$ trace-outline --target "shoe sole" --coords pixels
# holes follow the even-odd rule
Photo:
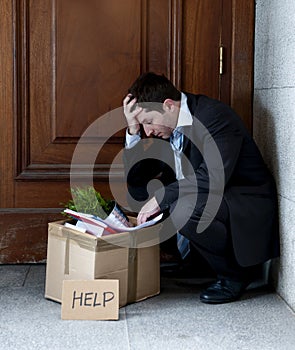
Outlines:
[[[228,303],[236,301],[240,299],[240,297],[238,297],[234,298],[225,300],[220,301],[222,300],[206,299],[200,298],[200,300],[202,303],[211,304],[221,304]]]

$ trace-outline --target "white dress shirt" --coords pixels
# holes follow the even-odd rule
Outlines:
[[[170,143],[174,153],[176,180],[180,180],[184,178],[182,170],[181,160],[183,145],[183,140],[184,136],[182,132],[184,126],[192,125],[193,120],[191,114],[187,105],[187,97],[181,92],[181,102],[179,114],[177,124],[170,138]]]

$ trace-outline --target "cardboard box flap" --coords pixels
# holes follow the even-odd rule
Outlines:
[[[66,228],[64,225],[65,221],[57,221],[59,222],[49,223],[49,231],[53,234],[60,237],[65,238],[69,238],[75,240],[80,246],[92,251],[101,251],[113,249],[117,246],[118,248],[122,247],[139,248],[143,248],[156,245],[160,243],[159,236],[159,229],[161,228],[162,224],[157,225],[128,232],[123,232],[114,234],[110,234],[106,235],[101,238],[88,233],[80,232],[70,228]]]
[[[114,234],[110,234],[106,236],[102,236],[104,240],[111,244],[118,245],[122,247],[139,248],[143,248],[158,245],[160,242],[159,230],[160,232],[162,225],[161,223],[156,225],[147,227],[132,231],[122,233]]]
[[[75,241],[79,246],[91,251],[95,251],[96,252],[101,251],[112,250],[124,246],[128,246],[129,242],[132,237],[129,237],[129,234],[124,232],[124,233],[113,234],[112,236],[121,236],[119,237],[115,237],[110,241],[107,237],[109,236],[104,236],[104,238],[100,238],[88,233],[80,232],[70,228],[65,227],[64,224],[65,221],[58,221],[60,222],[48,223],[48,230],[51,235],[58,237],[62,239],[71,239]]]

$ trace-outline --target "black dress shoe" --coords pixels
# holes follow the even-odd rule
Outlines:
[[[211,304],[218,304],[230,302],[237,300],[240,298],[249,283],[244,282],[240,282],[229,280],[221,279],[218,280],[201,293],[200,298],[201,302]]]

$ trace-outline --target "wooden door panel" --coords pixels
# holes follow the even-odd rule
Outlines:
[[[191,92],[204,94],[214,98],[220,98],[219,69],[219,49],[221,37],[222,7],[222,1],[185,0],[183,3],[183,17],[185,25],[183,27],[182,39],[183,45],[182,56],[181,85],[184,90]]]
[[[22,142],[23,153],[27,156],[25,170],[22,166],[22,174],[34,171],[37,179],[41,163],[51,173],[51,164],[70,164],[75,144],[86,128],[96,119],[108,111],[121,105],[122,97],[133,80],[140,72],[140,52],[141,30],[140,2],[132,0],[125,1],[123,6],[118,6],[119,0],[105,2],[96,0],[88,1],[38,1],[30,1],[29,12],[29,25],[25,34],[26,38],[30,38],[27,50],[28,61],[23,69],[28,74],[29,88],[23,94],[29,101],[28,122],[21,126],[30,130],[21,130],[21,135],[26,135],[29,139]],[[107,159],[102,158],[99,162],[108,163]],[[120,7],[119,11],[111,11],[112,8]],[[20,173],[18,179],[25,178]]]
[[[89,1],[77,0],[73,1],[33,0],[23,2],[23,17],[29,22],[22,29],[20,45],[23,53],[20,69],[25,81],[21,88],[21,97],[27,109],[18,115],[19,150],[17,180],[44,180],[45,173],[51,179],[69,178],[71,158],[77,142],[84,131],[91,123],[112,109],[120,107],[124,96],[132,81],[144,70],[155,68],[166,74],[171,70],[172,63],[167,64],[171,56],[171,38],[173,25],[170,1],[152,2],[133,0],[124,1],[124,5],[118,0],[107,1],[93,0]],[[99,164],[107,165],[122,146],[124,130],[114,135],[102,151],[98,161]],[[161,24],[161,30],[157,29],[159,19]]]
[[[47,243],[47,223],[50,222],[62,219],[58,209],[50,209],[52,210],[38,208],[20,209],[15,208],[13,209],[2,209],[0,212],[0,230],[1,234],[0,239],[0,245],[1,251],[0,253],[1,263],[46,262]]]
[[[56,137],[79,138],[85,129],[97,118],[107,112],[120,106],[122,102],[122,95],[128,88],[135,76],[140,73],[141,27],[141,1],[127,0],[121,3],[117,0],[100,1],[96,0],[80,1],[65,0],[57,2],[56,15],[57,40],[56,47],[56,78],[57,82],[56,101]]]

